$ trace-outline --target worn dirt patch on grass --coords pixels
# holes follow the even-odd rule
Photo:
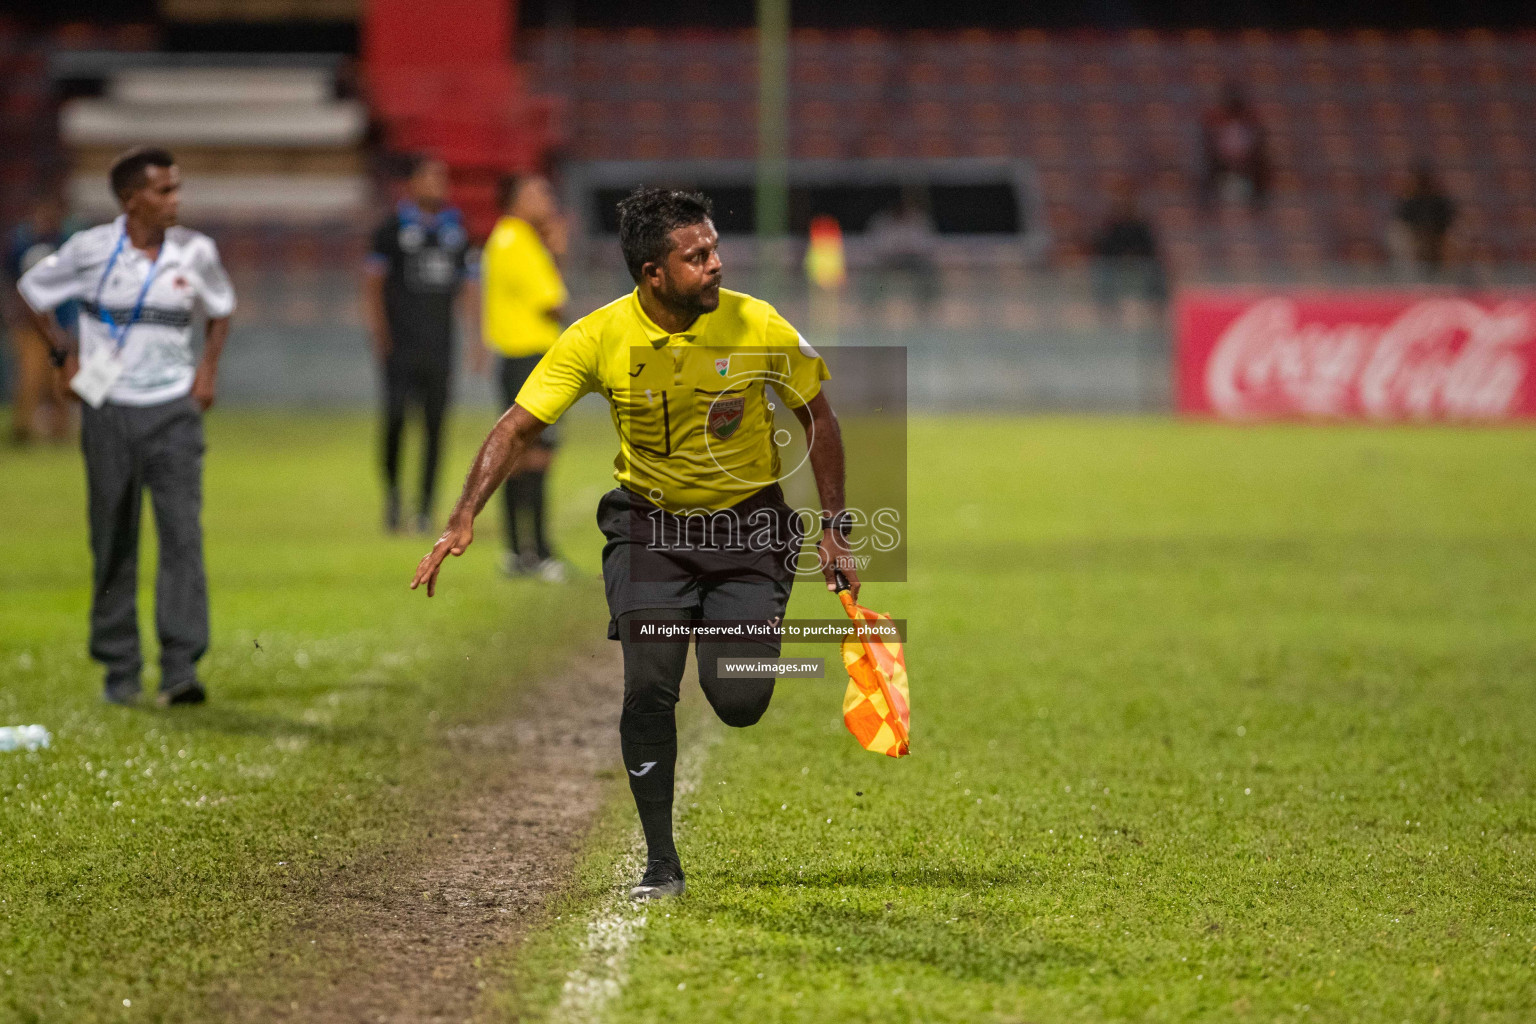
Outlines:
[[[315,894],[315,912],[293,940],[303,946],[312,940],[324,969],[282,999],[241,1000],[229,1011],[232,1019],[411,1024],[472,1020],[481,988],[478,958],[503,950],[536,922],[543,907],[569,878],[577,849],[598,810],[618,759],[617,723],[622,692],[622,671],[616,644],[611,650],[585,654],[573,666],[522,696],[513,715],[493,725],[459,728],[448,733],[465,775],[433,817],[427,840],[410,850],[382,854],[322,882]]]

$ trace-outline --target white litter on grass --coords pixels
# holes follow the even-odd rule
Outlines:
[[[628,956],[630,948],[640,939],[647,922],[647,902],[629,899],[629,889],[646,865],[640,850],[643,844],[637,828],[631,835],[630,850],[615,866],[615,893],[595,907],[577,951],[578,966],[568,973],[560,1001],[550,1019],[558,1024],[595,1024],[602,1020],[607,1006],[622,993],[628,977]],[[720,729],[707,721],[680,757],[675,776],[676,803],[699,789],[706,752],[720,738]],[[685,822],[678,822],[680,833]]]
[[[50,746],[52,737],[48,730],[42,725],[25,725],[0,727],[0,751],[11,751],[18,750],[33,751]]]

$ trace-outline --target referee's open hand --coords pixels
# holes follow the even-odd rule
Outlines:
[[[473,541],[473,518],[462,520],[456,517],[451,519],[448,526],[430,551],[421,561],[409,588],[415,590],[425,582],[429,597],[434,596],[437,579],[442,563],[449,554],[460,557]]]

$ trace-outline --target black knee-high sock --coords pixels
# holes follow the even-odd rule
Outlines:
[[[520,528],[521,511],[526,507],[526,500],[523,493],[523,476],[519,474],[509,478],[503,485],[505,516],[508,548],[520,556],[523,550],[523,535]]]
[[[386,413],[382,435],[382,461],[387,487],[390,495],[398,494],[400,456],[404,426],[404,409],[390,408]]]
[[[673,837],[672,811],[677,741],[674,710],[644,713],[626,710],[621,715],[620,730],[623,759],[647,844],[649,861],[679,860]]]
[[[531,510],[533,536],[536,552],[541,560],[551,558],[551,552],[545,529],[545,471],[533,471],[525,474],[524,500]]]
[[[420,506],[420,513],[427,517],[431,516],[442,445],[442,436],[446,410],[446,394],[430,396],[425,406],[425,429]]]

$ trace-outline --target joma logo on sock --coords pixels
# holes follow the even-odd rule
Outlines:
[[[644,776],[654,767],[657,762],[652,761],[642,763],[640,770],[629,770],[629,774],[637,777]]]

